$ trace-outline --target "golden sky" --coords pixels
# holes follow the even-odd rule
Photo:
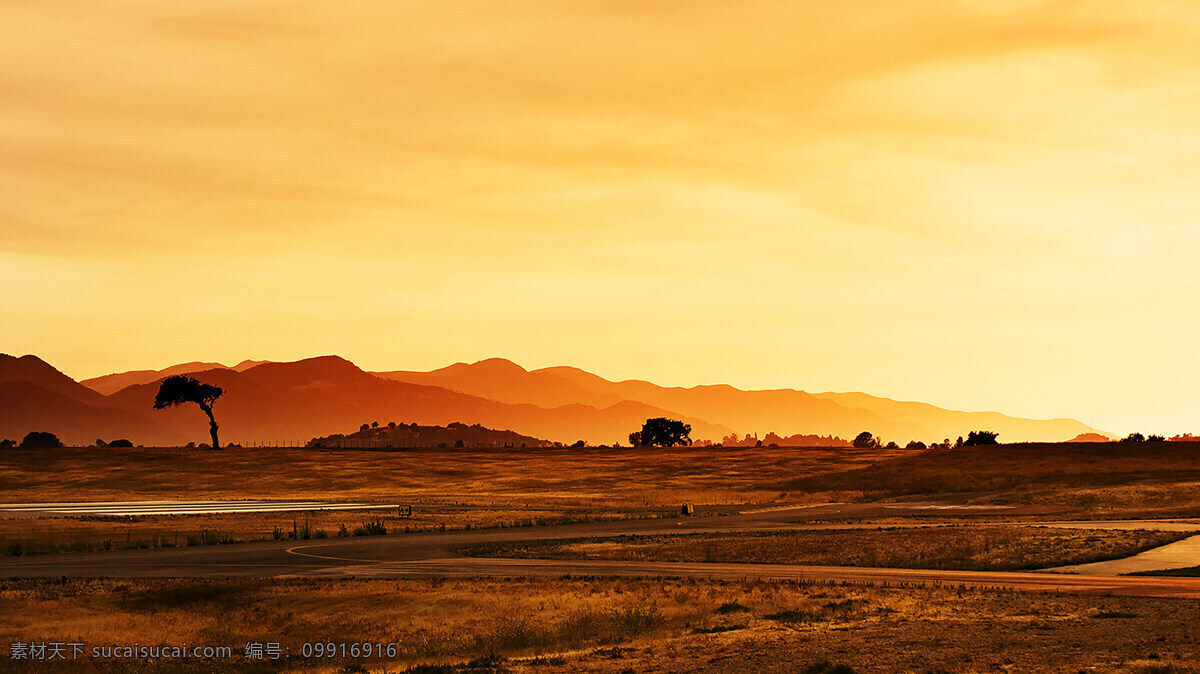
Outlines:
[[[369,369],[426,369],[498,355],[531,367],[571,363],[610,378],[866,392],[962,409],[993,409],[1024,416],[1071,416],[1112,432],[1200,432],[1196,335],[1200,329],[1200,9],[1194,3],[1110,1],[782,2],[282,2],[202,1],[0,2],[0,352],[37,354],[76,378],[192,360],[291,359],[336,352]]]

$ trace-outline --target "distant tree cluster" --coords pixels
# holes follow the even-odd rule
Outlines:
[[[1165,435],[1153,434],[1146,436],[1139,432],[1136,432],[1128,434],[1118,442],[1127,443],[1150,442],[1161,442],[1166,441]]]
[[[769,432],[760,440],[757,435],[746,434],[743,438],[734,433],[721,439],[719,445],[726,447],[760,447],[764,446],[793,447],[847,447],[851,444],[844,439],[831,435],[825,436],[813,434],[796,434],[785,436],[781,436],[773,432]]]
[[[928,449],[935,450],[947,450],[971,446],[998,445],[997,439],[999,433],[985,430],[970,431],[967,438],[958,437],[956,442],[952,443],[948,438],[939,443],[935,442],[929,445],[919,440],[912,440],[905,445],[904,449],[920,451]],[[853,447],[863,449],[899,449],[899,445],[894,441],[890,441],[885,444],[881,440],[868,431],[863,431],[856,436],[852,443]]]

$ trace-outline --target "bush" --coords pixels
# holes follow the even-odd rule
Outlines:
[[[134,445],[130,440],[126,439],[117,439],[108,444],[109,447],[118,448],[132,448]]]
[[[48,432],[41,432],[35,431],[27,434],[21,442],[20,447],[27,448],[62,448],[64,445],[55,434]]]
[[[377,518],[369,522],[364,520],[361,526],[355,528],[353,532],[353,536],[367,536],[386,535],[388,531],[382,519]],[[338,535],[342,535],[340,531]]]

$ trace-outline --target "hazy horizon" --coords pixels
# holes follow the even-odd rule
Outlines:
[[[77,379],[193,361],[290,360],[335,353],[369,370],[438,368],[456,362],[503,356],[529,369],[567,364],[613,380],[642,379],[671,387],[724,383],[744,389],[845,391],[1032,418],[1068,417],[1116,433],[1195,433],[1195,292],[1200,286],[1200,168],[1196,164],[1200,9],[1167,2],[987,2],[834,4],[701,2],[682,12],[640,3],[525,2],[520,7],[434,3],[129,3],[99,7],[17,2],[0,7],[2,185],[0,256],[0,351],[35,354]]]

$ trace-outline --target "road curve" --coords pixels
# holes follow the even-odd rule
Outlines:
[[[365,577],[378,578],[435,577],[656,576],[728,579],[800,580],[884,584],[914,583],[1036,591],[1086,592],[1146,596],[1200,598],[1200,578],[1124,577],[1016,572],[979,572],[878,568],[783,565],[468,558],[456,556],[455,550],[473,544],[634,534],[691,533],[865,526],[852,524],[795,524],[796,510],[769,510],[722,517],[598,522],[516,529],[484,530],[393,536],[251,543],[234,545],[65,554],[0,558],[0,577],[17,578],[52,577],[94,578],[99,577]],[[1078,523],[1089,528],[1099,523]]]

